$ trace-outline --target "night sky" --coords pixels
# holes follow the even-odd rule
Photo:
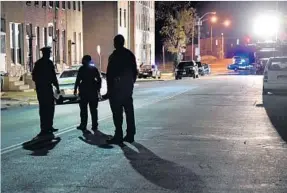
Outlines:
[[[284,14],[287,15],[287,2],[281,1],[280,2],[274,1],[207,1],[209,2],[202,1],[198,1],[193,3],[199,15],[202,16],[205,12],[213,11],[217,12],[217,17],[219,18],[218,23],[219,23],[221,19],[222,23],[225,19],[229,19],[231,22],[231,26],[227,28],[216,24],[213,28],[213,32],[214,36],[223,33],[230,38],[241,38],[247,35],[252,36],[253,30],[252,26],[253,18],[259,13],[265,12],[268,10],[275,10],[277,9]],[[160,30],[156,28],[156,55],[158,58],[161,54],[161,49],[162,45],[161,42],[161,38],[158,32]],[[208,37],[210,26],[208,22],[203,23],[202,35],[203,37],[205,33]]]

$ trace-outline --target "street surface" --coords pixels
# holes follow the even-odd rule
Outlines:
[[[20,144],[33,138],[39,131],[39,119],[37,106],[18,108],[2,111],[2,133],[1,137],[2,175],[1,186],[4,193],[64,193],[68,192],[99,193],[183,193],[188,192],[203,193],[212,192],[219,193],[242,192],[287,193],[287,126],[286,122],[287,96],[270,95],[262,97],[262,76],[223,75],[202,77],[198,79],[185,79],[177,81],[171,81],[139,83],[134,92],[134,99],[137,129],[136,142],[122,147],[105,145],[106,136],[113,134],[114,129],[108,102],[101,102],[99,106],[100,131],[106,135],[86,136],[74,128],[79,124],[79,108],[77,104],[68,104],[56,106],[54,126],[59,129],[57,140],[49,144],[23,148]]]

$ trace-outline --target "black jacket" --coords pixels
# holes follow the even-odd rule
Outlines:
[[[32,72],[32,78],[35,83],[37,91],[38,90],[43,90],[52,89],[52,84],[56,87],[58,88],[59,87],[58,82],[56,75],[55,68],[52,61],[50,59],[42,58],[37,61],[36,60],[35,66]]]
[[[107,77],[108,95],[117,95],[121,93],[127,93],[131,94],[133,90],[133,86],[136,80],[137,74],[137,69],[136,60],[134,54],[129,50],[125,48],[121,48],[116,50],[110,55],[108,63],[107,72]]]
[[[89,65],[85,66],[84,65],[80,67],[78,72],[75,84],[75,89],[76,91],[79,86],[79,94],[82,95],[87,95],[96,94],[100,91],[101,87],[101,79],[100,74],[97,68]]]

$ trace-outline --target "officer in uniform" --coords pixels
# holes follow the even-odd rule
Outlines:
[[[124,141],[131,143],[134,141],[134,136],[136,132],[135,123],[133,101],[133,97],[132,99],[134,85],[137,75],[137,69],[136,60],[134,54],[129,50],[123,47],[125,41],[123,35],[117,35],[114,39],[114,45],[115,49],[113,53],[110,55],[107,70],[107,80],[108,90],[107,95],[103,96],[103,98],[109,98],[110,104],[111,109],[113,114],[113,119],[115,127],[116,128],[114,138],[107,140],[108,143],[113,144],[120,144]],[[127,129],[127,134],[123,139],[122,123],[123,125],[123,109],[126,115]]]
[[[89,104],[91,116],[92,118],[92,130],[97,133],[98,127],[98,111],[97,111],[99,99],[99,94],[101,87],[101,79],[100,74],[96,66],[91,63],[91,56],[89,55],[85,55],[82,60],[82,64],[83,64],[79,69],[74,89],[74,94],[77,95],[77,91],[79,87],[79,92],[80,102],[79,104],[80,108],[81,124],[76,128],[78,129],[84,131],[82,132],[87,132],[88,110],[88,104]]]
[[[41,49],[43,57],[36,62],[34,68],[32,72],[32,78],[35,83],[37,96],[39,103],[39,108],[40,122],[41,132],[36,137],[41,137],[54,134],[52,133],[58,130],[53,128],[53,123],[55,107],[53,89],[52,84],[56,87],[58,93],[60,94],[58,81],[56,75],[55,68],[53,63],[50,59],[51,51],[51,47],[45,47]]]

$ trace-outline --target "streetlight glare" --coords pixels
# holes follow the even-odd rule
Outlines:
[[[218,19],[216,16],[212,16],[214,17],[211,17],[211,21],[212,23],[216,23]]]
[[[227,27],[230,26],[230,22],[231,24],[230,20],[225,20],[223,24],[225,24],[223,25]]]
[[[260,15],[255,19],[254,26],[254,33],[259,36],[267,38],[271,36],[275,36],[278,31],[279,27],[279,18],[275,15]]]

